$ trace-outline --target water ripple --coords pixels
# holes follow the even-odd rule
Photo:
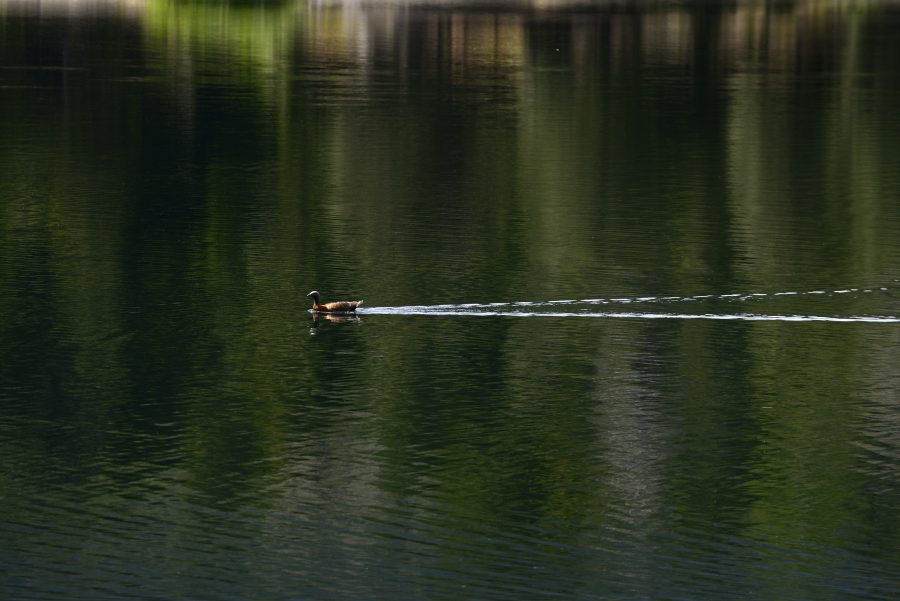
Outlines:
[[[866,323],[900,323],[900,317],[894,314],[823,315],[812,313],[702,312],[698,313],[650,311],[595,311],[596,306],[663,304],[718,301],[732,302],[739,301],[759,301],[764,299],[793,298],[848,295],[858,296],[890,292],[887,287],[871,288],[851,288],[824,290],[707,294],[684,296],[647,296],[550,300],[546,301],[513,301],[505,302],[365,307],[358,310],[359,314],[378,315],[500,317],[547,317],[562,318],[577,317],[645,319],[649,320],[668,319],[799,322]],[[584,307],[577,311],[556,311],[559,306]]]
[[[441,309],[429,307],[373,307],[359,312],[374,315],[388,315],[393,314],[415,316],[427,315],[438,316],[505,317],[542,317],[565,318],[575,317],[606,318],[625,318],[654,320],[665,319],[702,320],[762,321],[796,322],[869,323],[900,323],[900,317],[879,315],[862,315],[845,317],[820,315],[789,315],[744,313],[724,314],[653,313],[647,312],[536,312],[514,311],[489,311]]]

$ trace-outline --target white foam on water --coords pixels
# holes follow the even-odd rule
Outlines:
[[[834,290],[793,291],[710,294],[687,296],[654,296],[551,300],[547,301],[527,301],[423,305],[392,307],[364,307],[357,311],[362,314],[379,314],[516,317],[589,317],[612,318],[734,320],[751,321],[823,321],[839,323],[844,322],[897,323],[898,319],[892,315],[851,316],[847,317],[816,315],[801,315],[746,313],[700,313],[628,312],[592,311],[588,309],[578,312],[538,311],[521,311],[519,307],[537,308],[570,305],[606,306],[610,305],[647,304],[700,301],[707,300],[750,301],[774,297],[791,297],[811,295],[846,294],[857,292],[870,293],[877,289],[871,288],[849,288]],[[879,287],[877,291],[888,292],[888,287]],[[517,308],[514,310],[500,310],[504,307]]]
[[[876,315],[844,316],[739,313],[733,314],[696,314],[641,312],[585,312],[523,311],[457,310],[442,309],[423,307],[370,307],[356,311],[361,314],[371,315],[442,316],[473,317],[536,317],[565,318],[578,317],[582,318],[633,319],[657,320],[664,319],[691,320],[753,321],[797,322],[862,323],[900,323],[900,317]]]

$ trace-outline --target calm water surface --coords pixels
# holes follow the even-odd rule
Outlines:
[[[900,595],[900,8],[880,2],[401,3],[39,2],[0,0],[0,597],[12,599],[337,599],[888,600]],[[305,294],[315,288],[328,300],[365,298],[364,310],[353,319],[313,319]]]

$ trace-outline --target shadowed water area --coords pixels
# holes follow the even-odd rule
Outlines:
[[[5,599],[316,599],[887,600],[900,596],[900,7],[893,2],[806,0],[778,2],[219,2],[152,0],[85,2],[0,0],[0,595]],[[365,299],[356,316],[313,315],[306,294],[315,288],[326,301]]]

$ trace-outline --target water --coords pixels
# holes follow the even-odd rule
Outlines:
[[[360,314],[399,315],[478,316],[491,317],[578,317],[664,319],[688,320],[695,319],[761,321],[823,321],[835,323],[867,322],[872,323],[900,323],[900,317],[893,315],[816,315],[804,314],[784,315],[748,312],[711,313],[696,312],[696,307],[723,301],[731,303],[782,297],[830,296],[881,293],[888,293],[888,288],[882,287],[878,289],[847,289],[831,291],[789,292],[709,295],[595,299],[572,299],[540,302],[528,301],[489,303],[484,304],[474,303],[441,305],[361,308],[355,314],[335,315],[331,319],[341,321],[352,320],[358,322]],[[678,311],[661,312],[655,307],[675,304],[679,303]],[[611,308],[617,306],[617,310],[598,310],[597,306]],[[573,310],[561,312],[557,310],[561,305]],[[648,310],[639,310],[638,307],[652,307]],[[622,310],[622,306],[628,306],[631,310]]]
[[[900,595],[900,368],[900,161],[898,7],[880,2],[410,3],[30,2],[0,1],[0,548],[0,597],[14,599],[762,599],[893,599]],[[305,294],[314,288],[327,300],[365,299],[357,316],[313,316]]]

